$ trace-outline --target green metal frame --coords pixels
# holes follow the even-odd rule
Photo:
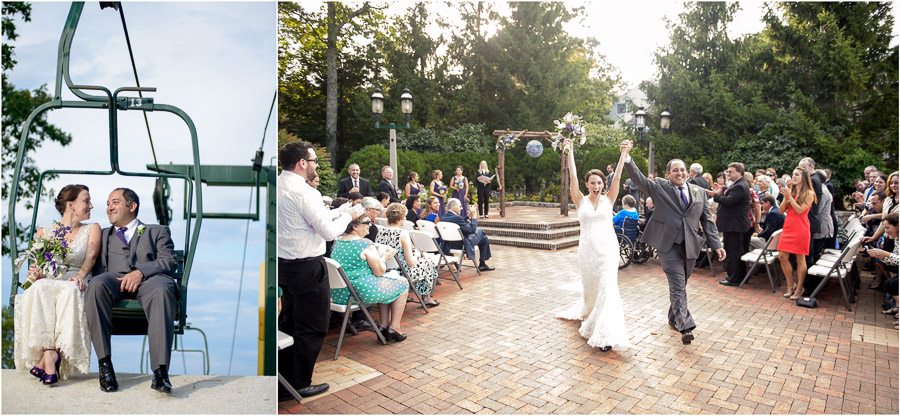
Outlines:
[[[191,218],[186,218],[183,278],[179,280],[182,296],[176,333],[183,333],[186,318],[187,288],[202,221],[202,187],[198,186],[194,195],[194,182],[200,175],[199,149],[196,130],[191,118],[182,110],[174,106],[154,103],[152,98],[120,97],[121,92],[154,92],[155,88],[122,87],[112,92],[106,87],[74,84],[69,75],[70,48],[84,6],[84,2],[73,2],[60,39],[59,45],[54,98],[33,111],[26,120],[19,143],[16,164],[10,189],[8,230],[10,237],[11,261],[18,256],[15,214],[21,173],[29,138],[28,133],[34,120],[48,110],[66,108],[104,109],[109,112],[110,169],[104,171],[82,170],[48,170],[40,173],[30,229],[35,230],[42,185],[45,176],[53,174],[106,175],[118,174],[123,176],[176,178],[185,180],[185,191],[188,196],[185,210],[190,213],[196,200],[196,221],[191,232]],[[172,174],[123,171],[120,167],[118,153],[118,131],[117,118],[119,110],[158,111],[173,113],[185,122],[191,134],[193,158],[193,170],[188,174]],[[19,288],[18,275],[13,274],[11,278],[10,311],[14,312],[14,300]],[[82,101],[61,100],[62,82]],[[100,91],[105,95],[90,95],[85,90]]]

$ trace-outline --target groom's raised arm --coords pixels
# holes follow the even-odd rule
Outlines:
[[[639,170],[630,154],[630,148],[629,153],[626,157],[624,168],[635,185],[645,194],[651,194],[650,190],[655,183],[649,179]]]

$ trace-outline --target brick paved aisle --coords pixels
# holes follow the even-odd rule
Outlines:
[[[677,333],[667,326],[667,282],[656,260],[621,271],[619,278],[633,349],[605,353],[588,346],[577,332],[578,323],[554,318],[555,314],[573,302],[580,292],[576,248],[556,252],[496,246],[491,264],[497,270],[477,276],[471,268],[462,273],[463,291],[444,280],[435,293],[441,304],[426,314],[414,304],[407,305],[402,330],[410,336],[405,342],[381,346],[371,331],[345,338],[339,361],[331,361],[335,349],[325,344],[319,358],[313,383],[328,382],[332,387],[328,394],[306,399],[301,405],[289,400],[280,404],[281,413],[478,414],[701,413],[808,414],[815,413],[898,414],[898,334],[889,319],[879,313],[883,293],[865,289],[871,278],[864,277],[859,300],[848,313],[835,282],[824,292],[817,309],[801,308],[772,291],[764,274],[756,276],[742,289],[720,286],[721,265],[713,278],[708,268],[696,270],[687,287],[690,309],[698,325],[693,345],[683,346]],[[337,340],[337,329],[329,331],[328,340]]]

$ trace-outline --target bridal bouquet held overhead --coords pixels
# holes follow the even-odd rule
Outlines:
[[[573,145],[583,145],[586,140],[586,129],[580,116],[568,112],[561,120],[553,120],[556,127],[556,135],[552,137],[552,145],[555,151],[560,147],[563,147],[563,152],[567,153],[569,148],[562,146],[566,140],[571,140]]]

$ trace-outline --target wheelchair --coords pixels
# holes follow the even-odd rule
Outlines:
[[[636,240],[633,241],[634,249],[633,262],[637,264],[644,264],[651,258],[655,257],[657,255],[656,250],[642,239],[643,229],[639,226]]]
[[[629,218],[624,218],[622,226],[614,226],[619,248],[619,254],[620,260],[618,269],[624,269],[631,265],[635,258],[635,242],[637,241],[639,232],[636,220]]]

